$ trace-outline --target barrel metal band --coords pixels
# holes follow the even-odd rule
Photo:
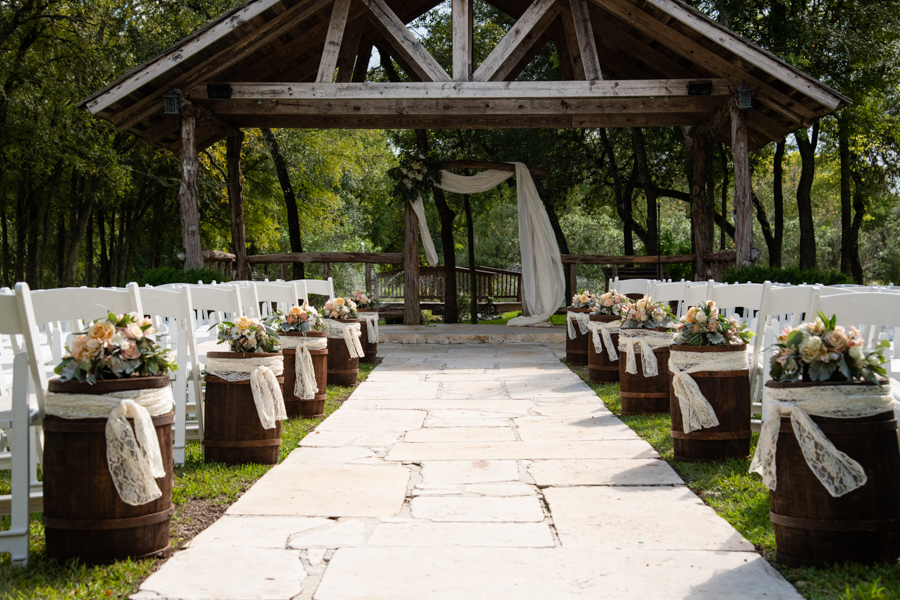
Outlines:
[[[675,439],[704,440],[729,440],[748,439],[752,436],[750,430],[731,432],[722,432],[696,431],[688,434],[675,430],[671,430],[671,437]]]
[[[115,519],[69,519],[49,517],[44,514],[43,523],[45,528],[81,531],[98,530],[112,530],[142,527],[166,521],[171,518],[175,510],[174,503],[168,509],[154,513],[135,517]]]
[[[846,532],[860,532],[891,531],[900,529],[900,519],[846,521],[842,520],[822,520],[791,517],[770,512],[770,519],[772,524],[800,529]]]

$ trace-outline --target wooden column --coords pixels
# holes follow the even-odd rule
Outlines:
[[[194,110],[190,102],[182,99],[181,104],[181,156],[182,178],[179,194],[184,252],[184,270],[188,270],[203,267],[202,252],[199,231],[200,220],[199,213],[199,165],[196,146],[196,120]]]
[[[330,274],[330,263],[328,262],[324,262],[323,265],[323,279],[327,280],[329,278]]]
[[[365,292],[367,293],[373,291],[372,284],[372,265],[366,262],[365,267]]]
[[[469,285],[470,291],[470,323],[477,325],[478,319],[477,311],[478,297],[478,280],[475,266],[474,233],[473,222],[469,195],[464,195],[464,207],[467,224],[468,244],[468,253],[470,281]]]
[[[735,174],[734,199],[736,262],[737,266],[751,263],[753,213],[751,180],[748,150],[748,140],[746,122],[746,113],[732,104],[730,108],[733,158]]]
[[[708,219],[707,202],[707,146],[708,138],[705,131],[701,131],[696,128],[692,128],[691,132],[693,152],[693,166],[691,196],[691,214],[692,232],[694,243],[694,251],[693,268],[695,281],[707,281],[709,277],[708,266],[704,257],[711,252],[710,224]]]
[[[420,321],[420,314],[418,290],[419,285],[418,221],[411,204],[407,201],[405,211],[405,236],[404,259],[404,325],[418,325]]]
[[[452,0],[452,55],[453,59],[452,76],[454,81],[470,81],[473,70],[473,13],[472,0]]]
[[[573,296],[579,293],[577,287],[577,265],[574,263],[570,263],[568,269],[568,277],[569,297]]]
[[[231,224],[232,242],[235,256],[236,280],[250,280],[250,271],[247,259],[245,225],[244,218],[243,179],[241,163],[241,149],[244,136],[242,135],[228,135],[226,145],[228,188],[228,192],[231,211]]]

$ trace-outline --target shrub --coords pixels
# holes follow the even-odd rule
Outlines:
[[[140,286],[147,284],[154,286],[171,283],[188,283],[195,284],[199,281],[209,284],[214,280],[218,282],[229,281],[227,277],[217,270],[204,268],[185,271],[176,267],[159,267],[144,272],[141,277],[135,279]]]
[[[729,283],[743,283],[747,282],[758,283],[769,281],[776,283],[787,283],[798,285],[805,283],[810,284],[834,285],[839,284],[851,284],[855,283],[850,277],[838,271],[813,269],[803,270],[795,267],[781,268],[762,266],[743,266],[729,269],[725,273],[723,281]]]

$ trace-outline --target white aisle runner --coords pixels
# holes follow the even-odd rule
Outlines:
[[[216,522],[148,578],[135,598],[160,599],[470,600],[649,599],[800,599],[800,595],[738,533],[693,494],[651,448],[605,408],[594,393],[541,344],[379,346],[388,356],[342,407],[312,432],[284,463],[272,469]]]

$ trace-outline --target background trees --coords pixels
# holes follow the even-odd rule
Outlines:
[[[178,208],[179,166],[175,157],[74,108],[76,102],[239,2],[235,0],[196,0],[189,3],[151,0],[11,0],[0,4],[0,276],[4,286],[23,279],[33,287],[121,284],[156,266],[177,266],[181,242]],[[564,253],[690,253],[689,188],[692,154],[689,132],[676,127],[608,130],[272,131],[247,130],[243,148],[248,253],[296,250],[401,250],[403,213],[386,172],[396,164],[395,153],[425,145],[443,159],[517,160],[549,170],[549,177],[535,179]],[[900,131],[900,15],[894,0],[694,0],[695,7],[852,97],[854,105],[753,155],[755,239],[764,263],[839,269],[859,280],[900,281],[900,265],[897,138]],[[476,260],[486,266],[517,268],[518,256],[514,179],[503,186],[471,199]],[[205,249],[232,249],[225,173],[226,153],[224,141],[200,154],[201,238]],[[729,148],[710,142],[706,157],[711,167],[707,187],[714,249],[731,247],[733,238],[731,160]],[[448,193],[438,204],[426,200],[429,222],[442,257],[465,264],[468,254],[463,199]],[[449,9],[443,3],[414,23],[428,49],[448,69],[451,63]],[[490,4],[476,1],[475,63],[479,64],[514,21]],[[557,50],[550,42],[518,78],[535,80],[562,78]],[[406,76],[388,55],[376,56],[369,67],[371,79]],[[579,286],[599,279],[599,270],[583,269]],[[350,285],[350,274],[334,272]],[[315,265],[305,275],[318,275]]]

